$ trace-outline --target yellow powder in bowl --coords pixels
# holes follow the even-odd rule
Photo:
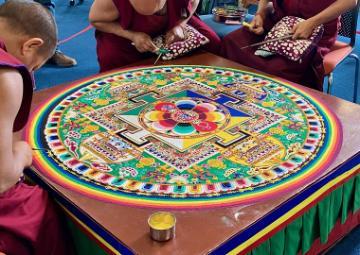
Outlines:
[[[172,228],[175,224],[175,217],[173,214],[166,212],[156,212],[149,217],[148,222],[151,228],[158,230],[164,230]]]

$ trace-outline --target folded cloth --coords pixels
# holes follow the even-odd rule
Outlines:
[[[209,39],[203,35],[198,31],[190,25],[186,25],[184,28],[185,38],[183,41],[178,41],[171,44],[164,48],[165,42],[165,35],[162,35],[155,38],[152,40],[157,47],[165,50],[165,52],[162,56],[162,60],[169,60],[174,59],[179,56],[184,55],[208,43],[209,43]]]
[[[314,29],[311,35],[308,39],[297,39],[299,40],[286,39],[275,41],[269,42],[262,45],[255,51],[255,55],[265,57],[271,56],[275,54],[283,56],[290,60],[295,61],[301,62],[304,57],[312,51],[321,38],[324,30],[323,25],[321,25]],[[305,20],[301,18],[292,16],[286,16],[279,21],[269,32],[266,36],[264,40],[265,41],[282,37],[291,34],[294,26]]]
[[[63,225],[56,210],[55,206],[49,198],[47,192],[37,186],[31,186],[24,183],[20,182],[3,193],[0,193],[0,253],[25,255],[29,254],[36,255],[54,255],[73,254],[71,243],[67,239],[67,234],[64,230]]]

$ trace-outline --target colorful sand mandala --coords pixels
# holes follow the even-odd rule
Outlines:
[[[342,137],[341,125],[335,115],[315,97],[288,83],[255,74],[232,69],[201,66],[163,66],[120,71],[98,76],[72,85],[40,106],[33,115],[26,136],[32,147],[49,149],[49,151],[38,151],[33,162],[35,168],[49,178],[61,185],[97,199],[127,205],[166,208],[202,208],[253,203],[292,191],[309,184],[317,178],[335,158],[340,148]]]

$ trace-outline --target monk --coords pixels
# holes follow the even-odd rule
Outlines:
[[[251,23],[249,28],[244,27],[229,34],[223,40],[221,50],[221,55],[239,63],[286,79],[322,91],[324,73],[322,61],[325,54],[329,52],[336,40],[339,27],[339,15],[356,6],[356,0],[272,0],[260,0],[257,11],[254,18]],[[293,33],[293,39],[305,39],[309,38],[314,28],[322,24],[324,25],[324,32],[322,38],[315,49],[303,59],[301,63],[292,61],[282,56],[273,56],[269,58],[264,58],[259,56],[255,56],[256,47],[241,49],[240,48],[263,40],[267,32],[280,20],[286,16],[295,16],[306,19],[294,28]]]
[[[32,159],[32,150],[26,142],[13,139],[13,132],[21,130],[25,126],[30,110],[34,83],[32,72],[40,67],[54,54],[57,43],[57,30],[53,17],[43,6],[30,0],[9,0],[0,6],[0,164],[0,254],[10,255],[15,254],[27,255],[70,254],[67,250],[68,244],[65,244],[58,216],[55,212],[54,207],[46,192],[39,187],[27,185],[23,181],[23,169],[31,165]]]
[[[166,44],[184,39],[183,25],[187,24],[191,25],[210,40],[210,43],[204,46],[204,49],[213,53],[218,53],[220,42],[219,37],[204,23],[194,14],[200,0],[99,0],[95,0],[91,8],[89,16],[90,21],[96,29],[97,54],[101,72],[109,70],[133,63],[148,57],[154,56],[154,52],[158,50],[156,46],[152,43],[152,38],[162,34],[166,34]]]

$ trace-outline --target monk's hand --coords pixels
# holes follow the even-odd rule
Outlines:
[[[250,31],[258,35],[262,35],[264,33],[264,29],[263,24],[264,26],[264,20],[261,14],[256,14],[251,22],[249,27],[248,28]]]
[[[172,43],[179,41],[183,41],[185,38],[185,33],[184,29],[182,25],[177,25],[167,32],[165,36],[165,45],[167,46]]]
[[[23,171],[21,170],[27,167],[30,167],[32,163],[32,154],[33,152],[30,146],[27,142],[23,141],[15,141],[13,145],[13,151],[15,158],[16,156],[16,160],[15,164],[18,164],[18,167],[19,171]]]
[[[132,39],[134,47],[140,52],[142,53],[147,52],[157,52],[158,50],[158,49],[153,42],[151,37],[148,35],[144,33],[140,32],[134,32],[132,36]]]
[[[316,26],[312,20],[310,19],[303,21],[294,26],[292,33],[293,33],[293,39],[308,39],[311,35],[313,31]]]

